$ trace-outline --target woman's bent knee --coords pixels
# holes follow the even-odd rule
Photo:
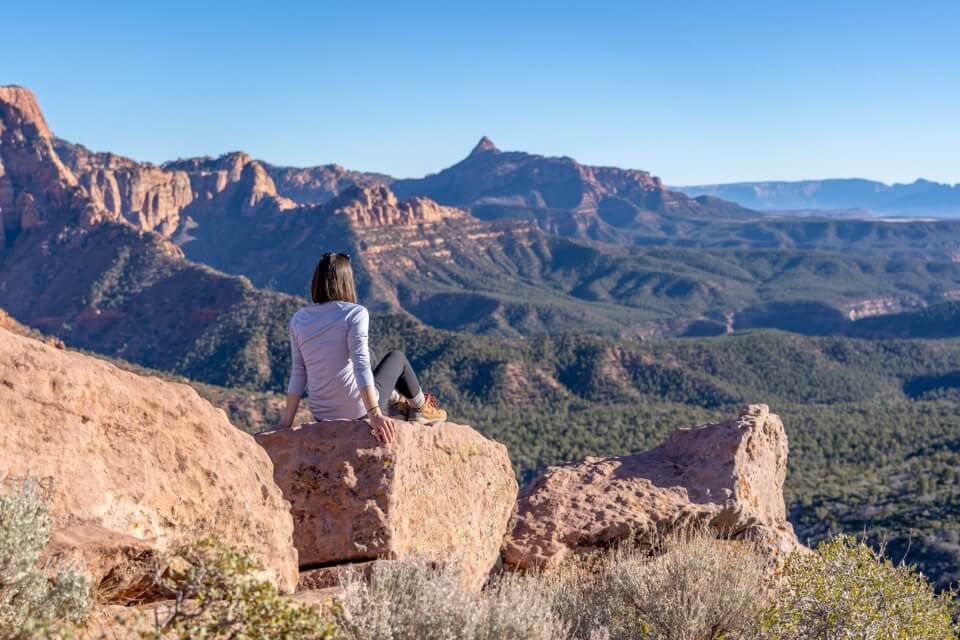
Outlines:
[[[384,360],[391,360],[398,359],[396,360],[406,361],[407,359],[403,351],[397,350],[391,350],[384,356]]]

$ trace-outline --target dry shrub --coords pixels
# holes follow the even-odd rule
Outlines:
[[[553,640],[566,637],[566,631],[552,609],[552,595],[538,579],[507,576],[480,594],[471,593],[463,589],[460,573],[455,566],[437,568],[420,559],[376,562],[367,581],[358,573],[347,573],[342,581],[346,592],[336,613],[336,621],[343,637],[349,640]]]
[[[716,540],[706,532],[666,540],[660,555],[622,550],[566,566],[549,575],[505,576],[478,595],[463,591],[458,572],[452,568],[435,568],[424,562],[408,560],[376,563],[368,583],[357,573],[344,579],[345,593],[336,621],[344,637],[350,640],[561,640],[710,640],[746,637],[756,629],[765,604],[766,567],[750,545]]]
[[[555,608],[572,630],[572,637],[585,640],[603,638],[614,640],[712,640],[719,638],[753,637],[765,605],[767,568],[751,544],[717,540],[708,532],[698,532],[666,539],[657,555],[623,549],[611,553],[600,561],[599,569],[568,567],[561,576],[556,591]]]
[[[77,573],[59,568],[41,566],[40,557],[49,540],[52,530],[52,520],[40,486],[32,479],[20,480],[6,480],[5,485],[6,493],[0,497],[0,638],[6,639],[61,637],[65,632],[65,625],[81,621],[90,607],[89,589],[85,579]]]

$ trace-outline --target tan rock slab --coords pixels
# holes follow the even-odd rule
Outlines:
[[[288,506],[274,480],[270,459],[251,437],[230,425],[225,413],[204,400],[189,386],[126,372],[102,360],[53,347],[0,329],[0,477],[34,477],[50,487],[50,504],[56,531],[88,526],[148,541],[162,551],[210,534],[233,546],[248,548],[261,560],[272,580],[284,591],[293,591],[297,581],[297,555],[292,543],[293,525]]]
[[[787,438],[781,420],[764,405],[752,405],[743,409],[735,419],[718,423],[676,430],[663,445],[640,455],[585,459],[581,462],[553,467],[523,490],[503,551],[504,563],[516,569],[553,567],[572,554],[628,543],[652,548],[668,535],[698,527],[708,527],[722,537],[755,539],[772,560],[780,558],[800,545],[786,516],[783,492],[788,450]]]
[[[273,458],[276,480],[292,505],[295,526],[294,541],[300,553],[301,568],[305,568],[385,558],[422,557],[432,561],[461,563],[467,585],[478,590],[496,561],[517,494],[517,482],[505,447],[482,436],[470,427],[447,422],[427,426],[399,421],[398,441],[386,446],[374,439],[365,421],[330,421],[259,434],[257,440]]]

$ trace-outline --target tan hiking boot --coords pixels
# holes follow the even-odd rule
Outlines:
[[[407,416],[407,420],[411,422],[417,422],[422,424],[426,424],[443,421],[447,420],[447,412],[440,407],[434,395],[424,392],[425,403],[420,407],[415,409],[412,405],[408,405]]]

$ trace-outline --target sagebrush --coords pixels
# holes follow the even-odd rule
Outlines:
[[[91,605],[89,587],[84,578],[76,572],[41,565],[41,554],[48,543],[52,532],[52,519],[40,486],[35,480],[7,480],[4,494],[0,496],[0,638],[7,640],[40,637],[56,637],[63,633],[66,625],[80,623]]]
[[[367,582],[359,573],[345,573],[343,601],[336,613],[336,621],[344,637],[349,640],[550,640],[567,636],[564,624],[553,611],[551,594],[540,581],[532,578],[506,577],[477,595],[464,589],[460,572],[453,566],[435,567],[422,559],[375,563]]]
[[[578,640],[605,638],[612,640],[713,640],[717,638],[747,638],[755,631],[767,597],[769,575],[765,565],[751,544],[716,539],[709,531],[696,531],[664,539],[653,552],[624,548],[592,560],[586,568],[574,565],[567,567],[557,581],[555,606]]]

